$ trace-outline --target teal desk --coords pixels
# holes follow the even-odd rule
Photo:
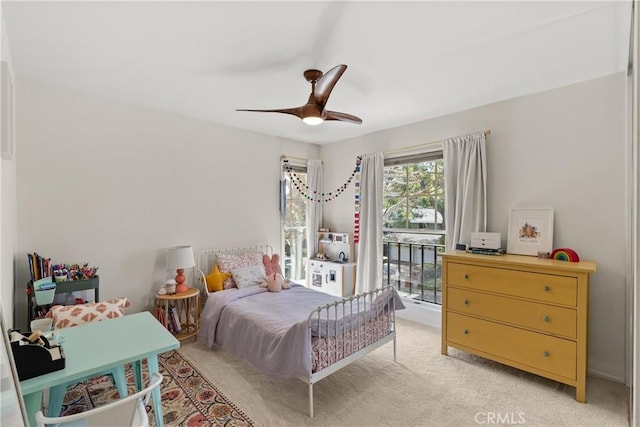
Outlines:
[[[41,408],[42,390],[94,375],[118,366],[147,359],[149,374],[159,371],[157,354],[179,348],[179,341],[170,333],[147,311],[117,318],[59,330],[64,340],[62,344],[66,359],[65,369],[19,382],[24,399],[30,426],[35,427],[35,413]],[[158,427],[163,427],[163,418],[160,391],[157,387],[152,395],[154,413]],[[139,387],[139,372],[136,372],[136,382]],[[141,365],[134,363],[134,367]]]

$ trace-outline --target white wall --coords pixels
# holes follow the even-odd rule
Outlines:
[[[624,72],[607,77],[462,112],[321,147],[322,157],[325,161],[325,188],[337,187],[351,171],[356,155],[425,143],[474,131],[491,130],[487,145],[488,179],[488,231],[501,232],[506,239],[509,212],[511,207],[551,207],[555,209],[554,247],[569,247],[575,249],[583,259],[597,261],[597,271],[592,277],[590,292],[589,370],[624,382],[625,376],[625,357],[630,357],[630,351],[625,348],[627,313],[625,299],[630,280],[627,268],[629,255],[626,243],[631,223],[627,211],[626,108],[626,77]],[[353,232],[353,187],[335,202],[325,205],[325,225],[337,230]]]
[[[16,177],[14,159],[4,159],[0,161],[0,275],[0,298],[5,319],[8,325],[13,326],[15,321],[12,316],[13,311],[14,275],[14,255],[16,248]],[[9,41],[2,13],[2,8],[0,4],[0,57],[2,61],[7,62],[11,75],[13,75],[12,61]],[[19,90],[15,86],[13,91]]]
[[[196,252],[203,249],[266,243],[278,249],[280,242],[279,196],[280,154],[318,158],[318,146],[259,135],[173,114],[116,102],[29,81],[19,81],[20,91],[17,101],[18,263],[16,302],[21,321],[26,318],[25,285],[29,280],[26,253],[35,251],[57,262],[88,263],[99,267],[101,299],[126,295],[133,301],[132,312],[150,308],[157,288],[176,273],[166,269],[166,248],[183,244],[192,245]]]
[[[173,274],[165,269],[166,247],[189,243],[197,249],[266,242],[279,248],[278,187],[280,154],[324,159],[325,188],[338,187],[349,177],[358,154],[410,146],[478,130],[492,129],[488,142],[489,186],[489,230],[506,233],[509,209],[516,206],[548,206],[556,209],[554,247],[573,247],[583,258],[598,262],[598,271],[592,276],[590,318],[590,370],[622,381],[625,376],[625,337],[627,281],[625,239],[630,224],[626,208],[625,74],[621,73],[590,81],[320,147],[262,136],[180,116],[111,101],[26,81],[17,82],[17,133],[18,231],[16,309],[24,320],[24,285],[28,279],[26,253],[33,250],[61,262],[87,262],[100,267],[102,299],[127,294],[133,301],[132,311],[149,308],[157,287]],[[340,231],[353,231],[353,185],[341,197],[325,206],[325,225]]]

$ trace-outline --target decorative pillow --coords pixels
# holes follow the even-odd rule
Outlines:
[[[223,283],[227,278],[231,277],[231,273],[227,272],[222,273],[218,268],[218,266],[215,262],[213,268],[209,275],[205,276],[207,288],[209,292],[213,292],[223,290]]]
[[[237,254],[219,254],[216,259],[217,265],[221,272],[230,272],[234,269],[258,265],[263,265],[262,260],[262,253],[256,252],[257,253]],[[237,287],[233,277],[228,277],[223,283],[223,288],[226,289]]]
[[[232,269],[233,278],[238,288],[242,289],[247,287],[260,285],[265,279],[265,270],[264,266],[260,265],[254,265],[254,266]]]
[[[275,273],[282,275],[282,271],[279,262],[279,254],[273,254],[270,258],[268,254],[263,254],[263,262],[267,277]]]
[[[53,305],[45,317],[49,317],[53,319],[53,327],[57,329],[75,326],[89,322],[98,321],[120,317],[124,315],[124,309],[131,305],[126,297],[111,299],[105,301],[73,305]]]

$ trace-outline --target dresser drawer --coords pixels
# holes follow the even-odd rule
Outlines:
[[[552,334],[575,339],[577,328],[576,309],[560,307],[496,295],[482,293],[460,288],[448,287],[446,301],[447,309],[469,314],[533,329]]]
[[[576,343],[571,341],[479,319],[448,312],[447,317],[447,339],[450,343],[457,344],[479,351],[547,372],[571,379],[576,379]]]
[[[575,277],[536,273],[530,272],[472,265],[449,262],[447,266],[447,284],[481,290],[489,291],[547,302],[571,306],[577,306],[577,281]]]

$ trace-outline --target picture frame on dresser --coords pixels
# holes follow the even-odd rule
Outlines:
[[[507,253],[513,254],[537,256],[539,252],[551,253],[553,246],[554,209],[550,208],[512,208],[510,212],[507,239]]]

